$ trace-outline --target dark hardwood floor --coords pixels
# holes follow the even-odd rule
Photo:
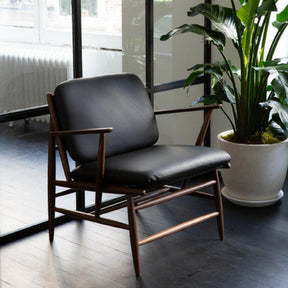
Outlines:
[[[49,243],[48,235],[46,231],[1,247],[0,264],[1,288],[12,287],[30,288],[39,287],[82,287],[128,288],[135,287],[156,288],[160,287],[219,288],[288,288],[288,197],[286,193],[282,200],[273,206],[262,208],[247,208],[234,205],[224,199],[226,238],[223,242],[219,240],[215,222],[212,220],[144,246],[140,247],[142,275],[139,279],[135,278],[127,231],[87,222],[72,222],[56,227],[55,238],[53,245]],[[47,219],[46,200],[47,125],[33,122],[25,126],[23,121],[17,121],[12,129],[2,123],[0,129],[0,210],[1,234]],[[189,196],[169,203],[138,212],[139,233],[140,238],[150,233],[187,219],[193,214],[198,214],[212,207],[213,203],[208,200]],[[126,219],[125,209],[113,214],[116,218]],[[284,187],[284,192],[288,192],[287,180]]]

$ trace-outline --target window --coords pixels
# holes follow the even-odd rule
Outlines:
[[[71,0],[0,0],[0,41],[16,41],[39,43],[66,44],[71,44]],[[81,0],[82,14],[83,45],[97,47],[121,49],[121,34],[122,30],[121,23],[122,19],[121,0]]]
[[[32,28],[35,26],[34,19],[35,8],[35,4],[33,1],[25,0],[27,1],[11,0],[8,1],[2,0],[0,2],[0,24],[4,26],[21,27]]]

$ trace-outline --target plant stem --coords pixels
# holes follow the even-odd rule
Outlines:
[[[220,108],[221,110],[227,118],[231,125],[235,135],[237,135],[237,131],[234,124],[233,123],[233,122],[229,116],[223,108],[222,107]]]
[[[274,54],[275,50],[277,47],[279,41],[281,37],[288,25],[288,23],[286,23],[281,26],[281,27],[277,32],[270,47],[269,51],[266,58],[266,61],[271,61]]]
[[[227,74],[232,83],[235,97],[236,105],[237,107],[237,103],[239,102],[238,96],[238,92],[235,81],[234,76],[228,61],[226,57],[223,52],[219,49],[219,51],[223,58],[225,62],[228,69]],[[233,103],[231,103],[231,107],[233,114],[233,116],[235,120],[236,123],[237,119],[237,116]]]
[[[239,56],[240,60],[241,76],[241,82],[242,84],[245,75],[244,74],[245,67],[244,52],[242,46],[242,40],[240,28],[241,24],[240,20],[237,15],[237,12],[234,0],[231,0],[233,15],[236,25],[237,36],[238,42],[237,49]],[[236,106],[237,109],[238,121],[235,121],[237,132],[236,134],[238,138],[241,138],[244,132],[243,131],[243,125],[245,130],[245,123],[243,123],[244,115],[243,109],[241,109],[242,103],[238,103],[241,104]],[[240,102],[242,97],[243,86],[241,83],[241,91]]]

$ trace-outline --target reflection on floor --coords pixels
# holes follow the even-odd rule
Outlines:
[[[0,149],[1,153],[0,176],[1,223],[1,234],[5,234],[9,232],[26,226],[32,223],[36,223],[43,221],[47,218],[46,192],[47,182],[46,178],[47,170],[47,158],[48,124],[34,122],[26,123],[23,121],[15,121],[13,128],[6,124],[1,124],[0,133]]]
[[[54,244],[50,246],[47,231],[1,247],[0,268],[1,282],[0,287],[27,287],[31,288],[38,287],[105,287],[114,288],[151,287],[228,288],[232,287],[249,288],[288,288],[287,268],[288,264],[288,200],[286,194],[280,202],[267,208],[247,208],[234,205],[224,200],[226,238],[223,242],[218,240],[218,234],[214,220],[199,225],[139,248],[142,264],[142,277],[137,280],[134,274],[127,231],[85,222],[80,223],[76,221],[56,227]],[[46,193],[47,137],[48,125],[32,122],[26,126],[23,121],[17,121],[12,129],[5,124],[1,124],[0,137],[1,160],[0,171],[0,215],[1,233],[5,233],[46,219]],[[186,219],[194,213],[198,214],[209,209],[213,202],[207,204],[207,200],[187,196],[169,203],[150,208],[138,213],[139,232],[140,238]],[[126,214],[124,210],[116,212],[115,217],[126,219]],[[288,186],[285,182],[284,191],[288,191]]]

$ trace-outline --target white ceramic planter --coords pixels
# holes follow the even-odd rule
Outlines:
[[[267,206],[275,203],[283,197],[283,191],[281,190],[285,180],[288,166],[288,140],[275,144],[253,145],[233,143],[225,140],[220,136],[231,133],[231,130],[218,134],[218,147],[231,155],[231,168],[222,170],[221,172],[225,186],[222,190],[222,194],[229,200],[234,203],[244,206]]]

